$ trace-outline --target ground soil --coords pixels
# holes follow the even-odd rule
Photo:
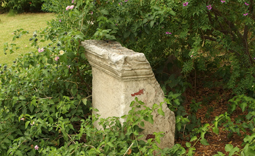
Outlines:
[[[185,105],[186,112],[190,112],[190,106],[192,98],[197,102],[201,102],[201,108],[197,111],[196,115],[197,119],[201,119],[201,124],[203,125],[207,123],[212,124],[212,122],[215,118],[215,116],[219,116],[220,114],[224,114],[228,109],[227,105],[229,104],[229,100],[233,95],[231,90],[224,89],[220,86],[211,88],[205,87],[202,81],[193,82],[193,89],[188,89],[186,92],[186,97],[188,102]],[[195,146],[196,150],[194,156],[211,156],[217,153],[218,151],[228,155],[228,154],[225,150],[225,144],[231,144],[235,147],[242,148],[243,139],[245,134],[242,131],[243,136],[239,136],[235,133],[232,137],[228,137],[228,131],[224,130],[224,127],[220,126],[219,129],[219,135],[215,134],[210,128],[209,132],[204,136],[210,145],[203,145],[198,141]],[[248,114],[246,112],[242,112],[240,108],[236,108],[238,109],[232,114],[231,119],[233,121],[240,115]],[[179,139],[174,142],[180,144],[184,147],[186,147],[186,141]],[[207,97],[213,97],[209,101]],[[196,85],[196,92],[194,92],[194,88]],[[208,109],[214,110],[210,112]],[[247,131],[246,134],[250,134]],[[188,137],[187,135],[183,137]],[[206,100],[206,105],[205,103]]]

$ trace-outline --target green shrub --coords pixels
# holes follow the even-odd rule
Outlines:
[[[6,1],[6,6],[4,7],[8,8],[9,12],[11,10],[13,10],[19,13],[26,12],[41,12],[41,7],[43,3],[42,0],[6,0],[5,3]]]
[[[6,12],[7,10],[7,2],[3,0],[1,0],[0,3],[0,14]]]
[[[254,12],[253,6],[253,1],[249,4],[239,1],[223,1],[215,0],[208,2],[207,1],[193,0],[187,4],[179,1],[165,0],[160,1],[154,0],[142,1],[144,0],[112,1],[105,0],[103,1],[92,1],[93,6],[85,11],[92,14],[81,17],[86,21],[93,21],[95,29],[87,29],[87,34],[93,35],[94,39],[116,40],[125,46],[136,51],[144,53],[151,64],[154,70],[162,69],[169,55],[174,54],[181,63],[183,76],[187,78],[187,75],[195,71],[200,72],[214,72],[214,75],[224,79],[224,85],[226,88],[233,89],[234,93],[241,94],[251,90],[255,80],[255,69],[254,65],[255,61],[254,42],[254,20],[253,16]],[[75,9],[79,9],[79,1]]]

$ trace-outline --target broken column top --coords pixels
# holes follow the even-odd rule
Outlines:
[[[154,76],[149,63],[143,53],[138,53],[124,47],[120,44],[118,42],[110,41],[109,42],[97,40],[87,40],[83,42],[82,43],[86,50],[86,56],[88,59],[91,65],[111,75],[120,79],[127,80],[132,79],[143,78],[147,78],[153,76]]]

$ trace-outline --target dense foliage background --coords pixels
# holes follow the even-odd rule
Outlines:
[[[43,3],[43,1],[41,0],[1,0],[0,3],[1,1],[0,11],[6,12],[4,11],[10,11],[15,13],[32,12],[41,12],[41,7]]]
[[[255,91],[254,87],[255,81],[254,22],[255,18],[254,1],[230,0],[192,0],[188,1],[170,0],[72,0],[43,0],[42,10],[58,13],[56,19],[49,22],[49,26],[42,31],[35,32],[31,35],[30,42],[37,50],[19,57],[10,68],[5,65],[1,66],[0,117],[0,154],[5,155],[108,155],[155,155],[154,151],[158,151],[162,155],[166,154],[170,155],[193,154],[198,141],[204,145],[208,145],[205,135],[209,132],[214,135],[219,135],[219,125],[231,134],[243,135],[243,148],[234,147],[230,144],[226,144],[225,149],[229,154],[250,155],[255,154],[254,139]],[[102,124],[111,125],[103,131],[93,128],[92,123],[96,118],[91,119],[91,69],[84,55],[84,49],[80,43],[85,39],[116,40],[125,46],[135,51],[144,53],[151,64],[157,78],[166,94],[166,101],[176,116],[176,139],[183,139],[184,133],[188,135],[186,146],[188,153],[179,143],[170,149],[159,150],[155,141],[159,141],[161,134],[154,134],[155,140],[150,138],[147,142],[139,141],[139,125],[150,116],[150,112],[154,109],[161,109],[157,106],[143,110],[149,114],[131,109],[124,126],[120,125],[117,118],[113,118],[102,121]],[[201,80],[206,87],[219,86],[232,93],[229,97],[230,103],[228,112],[217,116],[213,122],[201,126],[200,119],[196,119],[195,112],[200,108],[200,104],[193,100],[189,113],[184,110],[185,93],[188,88],[196,92],[196,83]],[[42,4],[42,1],[11,1],[4,1],[4,6],[19,12],[27,11],[26,6],[30,4],[29,10]],[[230,116],[238,107],[247,114],[233,121]],[[15,30],[13,40],[29,33],[25,29]],[[4,52],[14,52],[13,44],[5,44]],[[137,98],[131,105],[134,109],[137,105],[144,105]],[[44,47],[37,46],[39,42],[51,41],[51,43]],[[217,81],[206,81],[209,76]],[[225,155],[219,151],[216,155]],[[134,114],[141,115],[138,119]],[[239,131],[248,132],[244,134]]]

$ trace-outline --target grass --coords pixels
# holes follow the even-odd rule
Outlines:
[[[21,54],[22,54],[35,50],[34,48],[30,47],[31,42],[29,42],[29,38],[31,38],[33,34],[34,31],[42,29],[47,27],[47,21],[49,21],[55,17],[55,14],[51,13],[26,13],[24,14],[20,14],[13,16],[8,16],[8,14],[0,14],[0,64],[4,64],[11,65],[13,61],[14,60]],[[8,43],[8,44],[13,43],[17,44],[20,48],[21,49],[15,50],[15,53],[11,54],[10,55],[8,50],[7,55],[4,54],[4,43]],[[20,28],[22,28],[30,33],[27,35],[22,36],[20,39],[16,39],[15,41],[12,41],[13,36],[12,32]]]

